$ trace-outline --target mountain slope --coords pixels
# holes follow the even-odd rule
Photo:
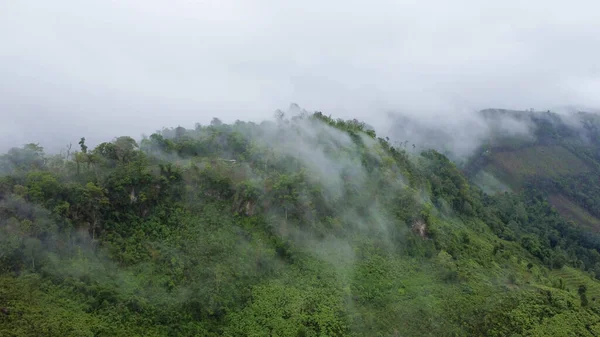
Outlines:
[[[535,138],[526,142],[515,142],[508,144],[504,141],[491,141],[481,148],[463,170],[471,177],[493,177],[508,185],[514,190],[529,189],[538,189],[546,195],[554,207],[566,218],[589,228],[594,228],[599,220],[600,203],[596,200],[598,189],[597,177],[600,172],[600,148],[598,127],[600,123],[597,115],[582,113],[570,116],[561,116],[548,112],[521,112],[488,110],[482,114],[487,117],[503,118],[502,115],[517,116],[526,121],[535,132]],[[488,188],[485,180],[480,178],[475,180],[484,189]],[[497,182],[489,180],[494,186]]]
[[[42,148],[33,144],[9,151],[0,161],[4,175],[0,180],[0,334],[10,336],[138,336],[415,336],[598,335],[600,319],[596,298],[598,282],[579,269],[591,269],[600,262],[600,254],[580,239],[584,233],[565,225],[544,199],[528,194],[487,195],[474,186],[448,158],[433,150],[414,155],[393,147],[358,121],[334,120],[320,113],[303,114],[287,119],[281,114],[274,122],[223,124],[218,120],[190,131],[181,127],[164,130],[138,142],[123,136],[89,150],[82,139],[79,152],[70,157],[45,155]]]

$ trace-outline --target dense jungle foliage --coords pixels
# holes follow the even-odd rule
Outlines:
[[[533,235],[533,246],[528,243],[523,247],[544,261],[547,266],[562,266],[565,262],[561,254],[555,255],[543,253],[555,248],[557,242],[563,240],[561,245],[572,259],[570,264],[586,270],[600,278],[600,266],[596,257],[600,244],[600,185],[598,180],[600,170],[600,116],[583,112],[572,116],[563,116],[550,112],[503,111],[485,111],[489,118],[501,116],[515,118],[529,125],[534,137],[517,139],[513,137],[505,138],[498,137],[495,141],[487,143],[463,170],[469,177],[480,171],[489,170],[510,186],[516,193],[504,194],[510,198],[519,197],[526,207],[521,213],[528,215],[514,221],[511,229],[501,229],[497,226],[495,231],[499,236],[509,240],[516,240],[515,232]],[[546,212],[549,204],[559,212]]]
[[[0,158],[0,336],[599,336],[600,332],[600,285],[593,276],[600,274],[599,242],[594,235],[560,216],[542,192],[533,189],[489,195],[473,185],[449,159],[433,150],[412,154],[377,135],[358,120],[335,120],[318,112],[286,118],[281,112],[274,121],[257,124],[237,121],[229,126],[214,118],[210,125],[162,130],[138,142],[126,135],[89,149],[82,137],[77,151],[48,156],[38,143],[12,149]]]

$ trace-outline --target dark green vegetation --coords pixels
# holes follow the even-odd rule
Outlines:
[[[502,197],[511,199],[520,198],[529,216],[514,222],[513,230],[504,235],[499,229],[495,232],[506,239],[512,240],[524,233],[534,235],[537,241],[534,246],[539,246],[540,252],[534,254],[545,260],[547,265],[552,265],[553,257],[541,252],[554,250],[559,239],[568,244],[562,245],[569,257],[580,267],[600,278],[600,265],[598,265],[597,252],[600,247],[600,185],[598,179],[600,175],[600,118],[596,115],[581,113],[568,117],[561,117],[552,113],[501,111],[495,113],[520,119],[524,123],[528,123],[535,132],[535,138],[517,141],[513,138],[511,144],[500,138],[486,144],[464,169],[485,190],[502,190],[497,187],[500,182],[505,184],[506,189],[516,191],[516,194],[507,194]],[[544,227],[530,223],[529,217],[538,212],[537,208],[547,208],[548,204],[552,206],[554,213],[548,213],[544,219]],[[558,265],[562,265],[562,259],[557,259]],[[523,246],[533,253],[527,244]]]
[[[487,195],[472,185],[451,161],[433,150],[415,156],[393,147],[358,121],[340,121],[318,113],[258,124],[238,122],[228,126],[215,119],[211,125],[163,130],[139,142],[124,136],[89,150],[82,138],[79,151],[67,156],[45,156],[41,147],[31,144],[1,156],[0,203],[0,335],[5,336],[514,336],[597,336],[600,332],[599,283],[589,274],[597,272],[600,260],[595,241],[558,215],[538,190],[513,194]]]

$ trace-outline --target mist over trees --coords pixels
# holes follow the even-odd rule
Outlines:
[[[138,141],[125,135],[89,148],[84,138],[60,155],[46,155],[41,143],[10,149],[0,160],[0,334],[10,336],[40,335],[53,336],[378,336],[431,335],[441,336],[572,335],[592,335],[600,328],[596,295],[600,288],[594,277],[600,276],[599,237],[563,219],[546,200],[543,191],[525,190],[515,193],[487,194],[472,184],[456,165],[437,150],[415,151],[378,136],[371,127],[357,120],[344,120],[296,109],[294,113],[279,111],[272,121],[223,123],[217,117],[208,125],[165,129]],[[578,285],[574,288],[559,273],[569,273]]]

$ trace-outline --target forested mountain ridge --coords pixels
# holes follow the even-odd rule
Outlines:
[[[535,195],[552,205],[568,224],[561,227],[579,227],[588,233],[584,245],[590,247],[599,247],[600,219],[600,192],[598,178],[600,174],[600,119],[598,115],[582,112],[570,115],[559,115],[549,111],[543,112],[499,110],[486,110],[481,113],[487,118],[502,118],[509,116],[527,124],[532,133],[532,137],[492,137],[480,148],[463,169],[466,175],[485,190],[491,193],[511,190],[526,195]],[[593,271],[600,277],[597,267]]]
[[[600,254],[588,231],[562,219],[540,191],[531,189],[516,193],[487,194],[472,184],[448,158],[432,149],[418,154],[395,147],[358,121],[335,120],[320,113],[302,114],[289,118],[280,113],[273,122],[222,124],[217,118],[207,127],[165,129],[139,142],[124,136],[89,149],[82,137],[78,152],[48,157],[37,143],[13,149],[0,158],[0,335],[13,336],[448,336],[595,336],[600,334],[600,285],[591,275],[600,271]]]

